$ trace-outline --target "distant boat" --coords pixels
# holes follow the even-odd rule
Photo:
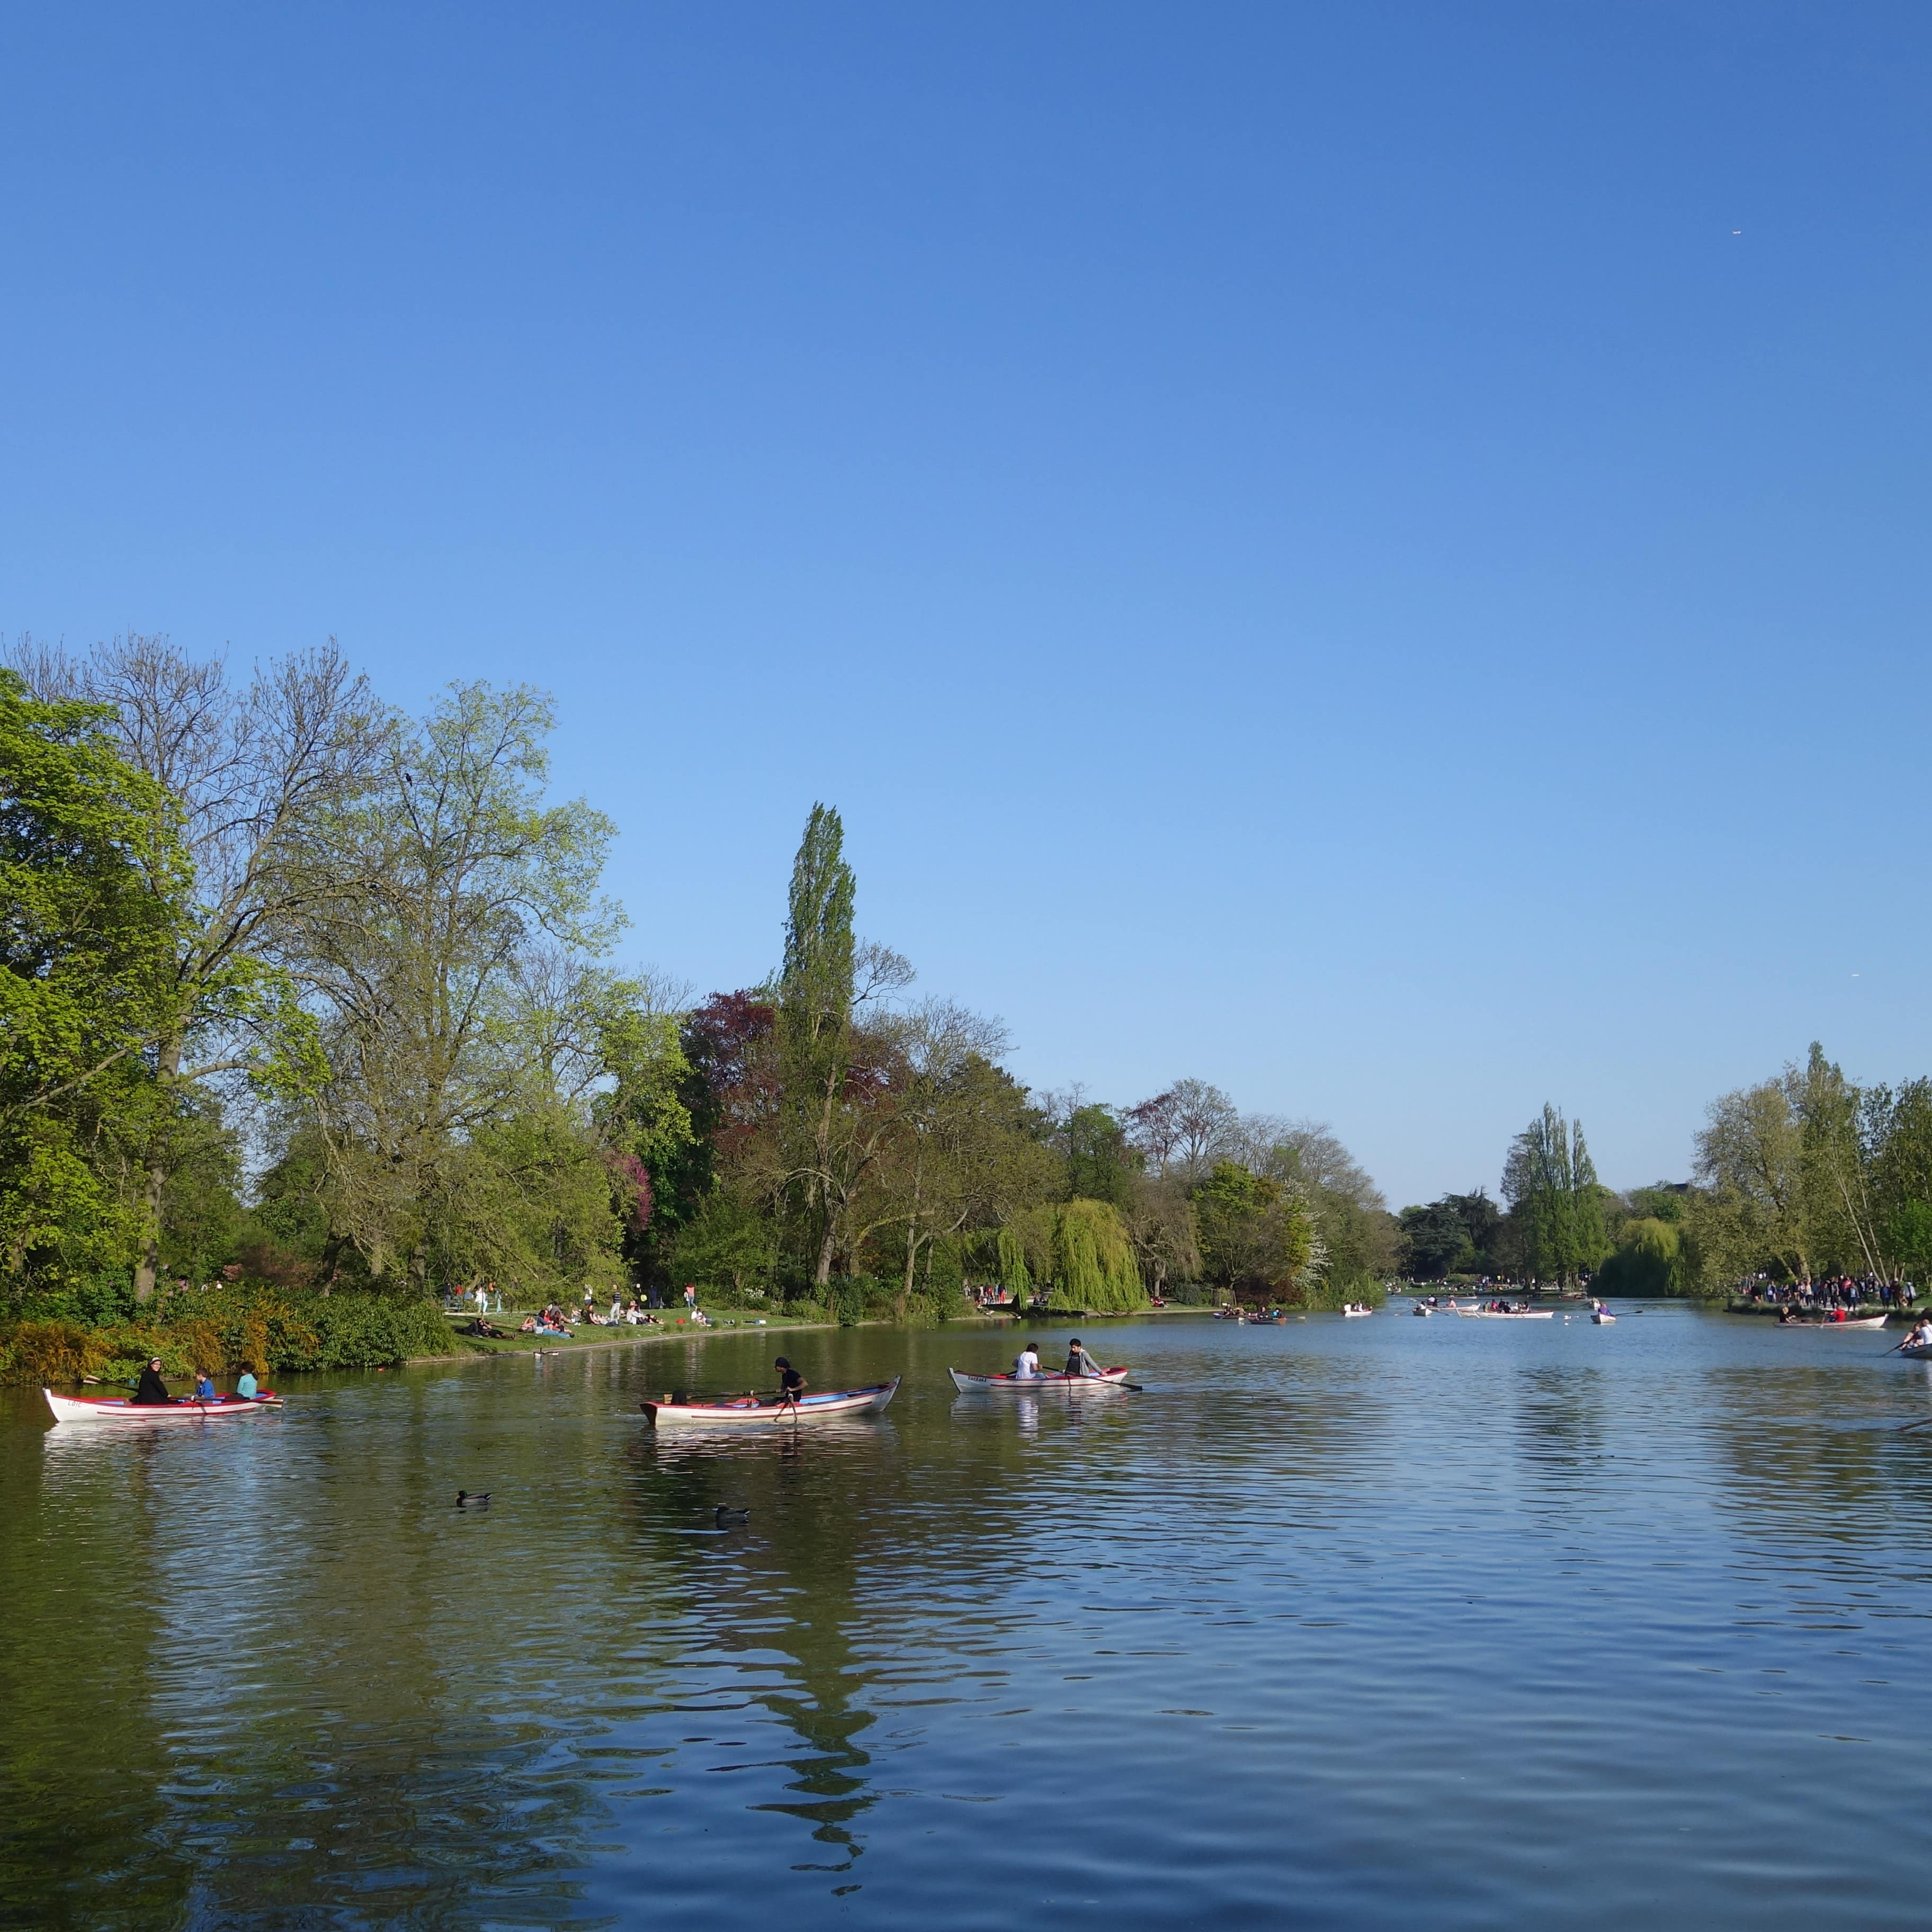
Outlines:
[[[888,1382],[853,1390],[801,1396],[795,1402],[784,1402],[774,1397],[745,1396],[706,1402],[644,1401],[640,1408],[654,1426],[688,1425],[737,1426],[769,1426],[878,1412],[886,1408],[900,1386],[900,1377]]]
[[[1781,1322],[1778,1325],[1784,1328],[1802,1328],[1812,1330],[1867,1330],[1884,1328],[1888,1317],[1881,1315],[1877,1316],[1852,1318],[1837,1321],[1827,1318],[1800,1318],[1790,1322]]]
[[[1618,1318],[1604,1306],[1598,1306],[1592,1309],[1591,1317],[1593,1324],[1598,1325],[1614,1325]]]
[[[1345,1318],[1356,1318],[1370,1316],[1375,1312],[1367,1304],[1352,1304],[1343,1305],[1341,1312]]]

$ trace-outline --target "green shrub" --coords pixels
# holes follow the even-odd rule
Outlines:
[[[370,1292],[320,1291],[253,1286],[173,1294],[130,1319],[88,1328],[59,1322],[21,1322],[0,1336],[0,1373],[10,1380],[75,1379],[86,1372],[132,1373],[152,1354],[160,1354],[167,1372],[179,1375],[202,1369],[218,1375],[248,1366],[257,1372],[346,1370],[393,1366],[411,1358],[456,1352],[449,1328],[434,1303]]]
[[[0,1343],[0,1358],[7,1380],[26,1381],[44,1385],[56,1382],[74,1382],[95,1370],[107,1360],[110,1352],[97,1332],[67,1322],[43,1320],[19,1322]]]

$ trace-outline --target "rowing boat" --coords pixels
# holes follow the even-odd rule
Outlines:
[[[951,1368],[947,1371],[958,1392],[994,1391],[1036,1393],[1050,1389],[1094,1385],[1115,1386],[1124,1383],[1129,1372],[1126,1366],[1112,1366],[1094,1376],[1070,1376],[1062,1372],[1044,1372],[1022,1379],[1010,1374],[976,1375]]]
[[[1370,1316],[1374,1310],[1367,1304],[1347,1304],[1344,1305],[1341,1311],[1344,1318],[1360,1318]]]
[[[1614,1325],[1618,1318],[1606,1309],[1598,1309],[1592,1311],[1591,1318],[1593,1324],[1598,1325]]]
[[[206,1418],[216,1420],[281,1406],[281,1398],[266,1390],[253,1399],[230,1395],[208,1402],[184,1397],[166,1404],[137,1404],[126,1398],[88,1398],[60,1396],[44,1388],[44,1396],[56,1421],[109,1423],[178,1422]]]
[[[1910,1359],[1932,1359],[1932,1344],[1916,1344],[1907,1343],[1892,1352]]]
[[[1457,1307],[1452,1312],[1466,1318],[1530,1320],[1547,1321],[1554,1319],[1553,1310],[1504,1310]]]
[[[1781,1322],[1778,1325],[1784,1329],[1802,1328],[1809,1330],[1836,1331],[1840,1330],[1868,1330],[1882,1329],[1886,1325],[1888,1317],[1882,1316],[1850,1318],[1842,1321],[1800,1318],[1787,1323]]]
[[[749,1396],[707,1402],[644,1401],[640,1406],[647,1420],[658,1426],[679,1425],[756,1426],[875,1413],[884,1410],[898,1390],[901,1378],[896,1376],[888,1382],[856,1389],[802,1395],[794,1402],[783,1402],[776,1398]]]

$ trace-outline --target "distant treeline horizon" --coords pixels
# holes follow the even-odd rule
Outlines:
[[[1916,1270],[1932,1258],[1932,1088],[1856,1088],[1814,1046],[1808,1064],[1713,1104],[1691,1180],[1616,1193],[1600,1185],[1580,1129],[1546,1106],[1507,1150],[1500,1202],[1480,1188],[1396,1214],[1325,1123],[1246,1112],[1211,1083],[1184,1077],[1131,1104],[1028,1089],[1009,1070],[1000,1023],[951,1000],[919,994],[913,964],[856,928],[856,887],[836,809],[812,808],[783,901],[773,880],[774,967],[760,983],[698,996],[658,974],[611,964],[626,916],[600,890],[614,825],[584,802],[548,797],[550,702],[533,688],[458,682],[418,719],[388,706],[332,646],[234,674],[137,634],[76,655],[19,640],[0,668],[0,758],[8,905],[0,1037],[0,1314],[105,1319],[176,1280],[412,1295],[489,1280],[528,1298],[695,1283],[714,1299],[904,1318],[942,1317],[982,1282],[1072,1309],[1130,1309],[1172,1295],[1315,1305],[1370,1292],[1385,1279],[1478,1273],[1700,1294],[1747,1274]]]

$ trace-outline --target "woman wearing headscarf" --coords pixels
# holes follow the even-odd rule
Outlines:
[[[162,1359],[158,1355],[152,1358],[142,1371],[133,1398],[134,1405],[171,1405],[173,1400],[161,1376]]]

